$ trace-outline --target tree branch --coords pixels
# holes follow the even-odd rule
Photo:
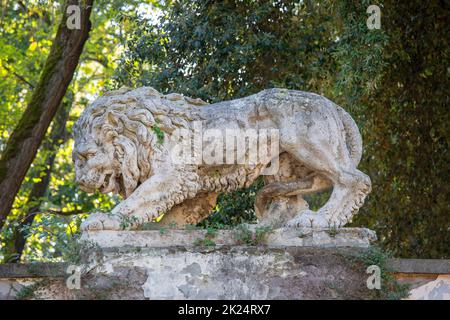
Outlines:
[[[82,210],[75,210],[64,212],[59,210],[55,210],[49,209],[42,213],[45,213],[59,215],[63,216],[76,215],[86,213]]]
[[[18,2],[19,6],[23,9],[24,12],[28,12],[28,8],[26,6],[23,2],[24,1],[19,0]]]
[[[14,75],[17,78],[26,84],[32,89],[36,88],[35,87],[32,83],[27,80],[22,76],[13,71],[8,67],[3,64],[2,63],[3,68]]]
[[[79,0],[66,0],[62,17],[49,54],[42,70],[39,81],[34,90],[27,107],[8,140],[0,158],[0,227],[3,227],[5,221],[10,212],[16,196],[27,172],[36,155],[38,149],[72,79],[85,43],[89,35],[91,27],[90,16],[94,0],[85,0],[81,10],[81,20],[80,29],[69,29],[66,23],[68,16],[66,9],[69,5],[78,5]]]

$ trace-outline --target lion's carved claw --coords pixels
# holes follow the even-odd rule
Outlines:
[[[298,215],[292,219],[286,222],[285,226],[289,228],[297,228],[301,227],[312,228],[325,228],[329,227],[329,222],[323,214],[318,214],[313,211],[309,210],[304,210]]]
[[[103,213],[93,213],[82,223],[80,227],[82,231],[89,231],[110,230],[121,230],[121,224],[119,219],[114,216]]]

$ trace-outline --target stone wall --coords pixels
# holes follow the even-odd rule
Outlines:
[[[92,269],[88,265],[81,278],[81,289],[68,289],[64,280],[69,276],[62,269],[68,265],[49,265],[58,267],[53,275],[41,275],[24,272],[21,279],[10,272],[7,279],[0,280],[12,284],[16,290],[22,285],[29,285],[32,278],[48,280],[42,288],[37,288],[33,297],[47,299],[55,298],[68,299],[118,299],[122,298],[141,299],[321,299],[347,299],[370,298],[372,292],[366,288],[366,275],[349,259],[358,252],[352,249],[297,248],[293,247],[279,248],[249,247],[236,247],[206,248],[191,249],[182,247],[174,248],[153,248],[137,250],[133,248],[117,250],[104,250],[100,259]],[[15,295],[13,290],[3,289],[2,294],[9,295],[10,299]]]
[[[450,300],[450,260],[440,259],[391,259],[388,263],[388,268],[395,271],[395,277],[400,284],[407,284],[409,287],[409,295],[408,299],[415,300]]]
[[[170,230],[166,232],[159,230],[131,232],[88,233],[83,236],[83,248],[80,257],[82,262],[58,264],[28,264],[0,265],[0,299],[7,299],[182,299],[374,299],[387,297],[386,287],[391,284],[382,283],[383,290],[367,289],[367,265],[360,258],[368,249],[372,234],[365,229],[341,229],[337,231],[307,231],[293,235],[274,232],[259,243],[245,243],[228,229],[213,235],[204,231]],[[393,271],[399,283],[411,285],[411,298],[449,299],[450,285],[450,260],[438,260],[391,259],[386,266]],[[80,273],[80,288],[76,289],[77,275],[70,275],[66,272],[70,265],[78,266]]]

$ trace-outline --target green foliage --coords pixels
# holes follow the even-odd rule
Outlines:
[[[205,237],[203,238],[199,238],[195,239],[194,244],[194,246],[214,246],[216,245],[214,241],[213,242],[213,238],[215,238],[217,234],[217,229],[213,227],[208,227],[206,230]]]
[[[304,198],[308,203],[311,210],[317,210],[323,206],[329,198],[332,192],[332,189],[324,191],[323,191],[316,194],[309,195],[305,195]]]
[[[338,81],[341,104],[351,111],[361,125],[365,146],[364,155],[360,168],[371,177],[374,189],[355,221],[355,225],[365,225],[377,231],[382,245],[400,257],[443,258],[450,256],[450,240],[449,187],[450,173],[448,163],[448,152],[450,135],[449,126],[448,97],[449,92],[448,63],[449,41],[442,41],[450,36],[445,22],[448,18],[448,12],[440,2],[409,1],[405,2],[382,1],[382,29],[367,31],[357,13],[364,11],[371,1],[350,1],[341,3],[339,10],[343,23],[345,34],[335,54],[340,62]]]
[[[210,216],[197,225],[204,228],[209,226],[217,228],[225,228],[235,226],[247,222],[251,223],[256,222],[256,218],[254,210],[254,204],[256,193],[263,185],[263,180],[260,178],[254,182],[252,186],[246,189],[242,189],[229,193],[219,195],[216,206]]]
[[[332,237],[335,237],[338,233],[339,235],[339,227],[335,225],[333,225],[329,227],[330,228],[326,230],[328,234]]]
[[[314,77],[323,66],[329,63],[327,57],[329,49],[333,46],[334,31],[326,27],[332,22],[325,7],[317,3],[300,3],[298,7],[291,1],[235,1],[215,2],[200,0],[198,1],[175,1],[158,22],[137,20],[135,29],[128,42],[128,49],[123,58],[116,77],[117,84],[130,86],[151,85],[163,92],[177,92],[198,97],[213,102],[244,96],[274,86],[296,89],[305,89],[314,87],[318,79]]]
[[[362,253],[354,258],[354,263],[362,263],[366,267],[374,265],[379,267],[381,272],[381,290],[374,290],[375,295],[377,299],[399,300],[408,297],[409,293],[409,289],[408,285],[398,283],[392,273],[387,266],[388,259],[392,258],[392,253],[388,251],[384,251],[380,248],[376,246],[372,246]]]
[[[19,300],[25,300],[34,298],[36,293],[39,289],[44,287],[49,283],[49,279],[41,279],[32,284],[22,286],[18,292],[16,294],[16,299]]]
[[[216,244],[212,239],[208,238],[198,238],[194,240],[194,246],[205,247],[211,246],[215,246]]]
[[[168,226],[170,229],[177,229],[178,227],[177,223],[174,221],[173,221],[169,223]]]
[[[73,265],[78,265],[84,262],[83,258],[87,259],[87,255],[101,250],[100,246],[96,243],[88,240],[81,240],[79,235],[74,235],[68,242],[61,246],[61,256],[63,261]]]
[[[154,124],[151,128],[152,131],[156,134],[157,138],[159,144],[162,144],[164,141],[164,133],[159,126],[155,125]]]
[[[209,227],[205,230],[207,230],[206,235],[206,236],[211,237],[215,237],[217,233],[217,229],[210,227]]]
[[[128,229],[136,225],[139,225],[140,221],[139,217],[126,215],[121,215],[120,218],[120,227],[123,231],[124,230]]]
[[[234,230],[234,238],[238,244],[244,244],[248,245],[253,246],[259,245],[264,243],[268,235],[273,229],[269,227],[256,227],[255,231],[250,230],[247,224],[241,224],[236,226]]]

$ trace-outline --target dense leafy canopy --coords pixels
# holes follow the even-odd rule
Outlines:
[[[179,92],[213,102],[248,95],[270,87],[281,87],[321,93],[345,107],[356,119],[362,132],[365,145],[364,156],[360,167],[372,177],[374,189],[354,224],[375,228],[383,245],[398,255],[408,257],[441,257],[449,255],[450,247],[449,178],[448,153],[449,133],[448,92],[448,47],[447,9],[440,1],[410,1],[406,2],[384,1],[380,4],[382,15],[382,28],[370,30],[366,24],[369,1],[241,1],[212,2],[208,1],[182,1],[173,6],[158,23],[140,21],[130,40],[117,77],[118,83],[132,86],[151,85],[165,92]],[[247,218],[255,192],[241,191],[221,198],[212,221],[229,222],[229,216]]]

